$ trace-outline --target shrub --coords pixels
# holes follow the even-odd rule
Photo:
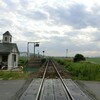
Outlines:
[[[43,64],[46,60],[46,58],[42,58],[44,59],[41,59],[41,64]]]
[[[27,61],[27,59],[25,58],[19,58],[18,62],[18,66],[23,66]]]
[[[77,62],[86,60],[84,56],[81,54],[76,54],[74,58],[73,59],[74,62]]]

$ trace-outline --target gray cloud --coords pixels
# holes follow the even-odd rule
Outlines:
[[[39,11],[35,11],[34,13],[33,11],[33,19],[36,20],[43,20],[47,19],[47,15],[44,13]]]
[[[92,14],[91,12],[87,12],[86,10],[86,6],[85,6],[81,4],[75,4],[73,5],[68,8],[61,6],[63,7],[57,7],[55,8],[47,6],[44,7],[45,11],[46,11],[50,14],[50,18],[54,20],[54,24],[62,26],[60,25],[67,25],[72,26],[72,27],[77,29],[86,28],[88,26],[96,27],[100,27],[100,23],[97,22],[100,22],[100,15],[98,10],[95,9],[100,9],[100,6],[96,6],[93,8],[92,9]]]
[[[100,31],[98,31],[91,34],[92,35],[94,36],[94,38],[93,42],[97,42],[96,43],[100,42]]]
[[[11,1],[13,0],[3,0],[3,2],[7,5],[5,9],[5,11],[12,12],[18,11],[17,10],[18,5],[13,2]]]
[[[33,9],[34,7],[31,9],[26,8],[30,5],[28,5],[29,1],[27,0],[18,0],[21,2],[18,2],[18,8],[16,3],[12,2],[12,0],[4,0],[3,3],[4,1],[7,5],[7,7],[0,7],[0,13],[2,13],[2,16],[0,20],[0,32],[3,32],[8,31],[4,29],[6,28],[7,30],[9,26],[10,27],[11,33],[15,37],[20,38],[19,40],[23,40],[27,39],[26,42],[29,41],[34,41],[39,40],[41,41],[39,50],[42,52],[44,50],[45,50],[47,54],[52,55],[61,55],[61,56],[65,55],[65,50],[69,48],[69,52],[82,52],[88,51],[92,52],[93,51],[98,51],[99,53],[100,48],[99,44],[100,40],[100,34],[99,30],[100,24],[100,14],[99,12],[100,6],[98,5],[91,8],[91,12],[86,11],[86,6],[82,4],[74,4],[67,7],[57,5],[54,5],[50,6],[46,4],[41,6],[37,6],[37,8]],[[86,32],[84,33],[79,29],[84,29],[89,26],[90,26],[94,28],[96,27],[97,28],[97,32],[91,32],[90,35],[87,35]],[[26,46],[27,46],[25,42],[17,42],[19,47],[20,51],[22,51],[26,50]],[[64,28],[63,25],[70,26],[72,26],[71,32],[67,31],[67,29],[62,29]],[[87,41],[86,37],[90,39],[91,40]],[[79,37],[79,41],[78,39],[78,35],[82,35]],[[81,41],[82,36],[83,36],[83,40]],[[14,19],[11,18],[12,15]],[[15,40],[18,40],[18,39],[15,38]],[[43,22],[43,26],[41,25]],[[35,0],[34,2],[31,3],[35,3]],[[17,36],[20,35],[20,37]],[[39,49],[37,48],[36,48],[37,50]],[[12,25],[15,24],[14,26]],[[35,21],[35,25],[34,23]],[[93,40],[92,38],[93,36]],[[43,39],[43,43],[42,41]]]
[[[0,28],[11,27],[13,23],[11,20],[7,19],[0,19]]]
[[[29,2],[26,0],[18,0],[20,1],[20,5],[24,8],[26,8],[27,7]]]
[[[63,7],[64,6],[55,8],[49,7],[44,7],[44,10],[45,8],[47,12],[49,12],[51,18],[54,19],[54,23],[60,25],[69,25],[74,27],[75,28],[82,28],[86,27],[88,23],[87,24],[86,18],[87,14],[85,10],[85,6],[83,5],[76,4],[74,5],[69,8]]]
[[[27,31],[22,33],[22,34],[28,38],[29,37],[35,36],[33,38],[37,36],[35,33],[36,32]]]
[[[21,11],[17,12],[21,14],[19,15],[25,16],[27,18],[32,19],[38,21],[42,21],[47,19],[48,18],[46,14],[40,11],[27,11],[23,10],[25,11]]]

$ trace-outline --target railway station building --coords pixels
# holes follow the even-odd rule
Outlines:
[[[6,31],[3,35],[3,38],[1,43],[0,44],[0,69],[5,69],[10,70],[10,69],[18,67],[18,61],[19,51],[16,43],[12,43],[12,35],[8,32],[10,31]]]

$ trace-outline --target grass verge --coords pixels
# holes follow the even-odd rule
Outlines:
[[[23,79],[27,79],[29,75],[29,73],[27,72],[20,72],[6,71],[0,71],[0,80],[10,80]]]
[[[74,63],[73,61],[64,59],[57,59],[57,62],[61,65],[62,65],[65,71],[71,73],[72,77],[72,79],[83,80],[91,80],[100,81],[100,64],[93,63],[89,62],[80,62]]]
[[[86,60],[93,63],[97,63],[100,64],[100,57],[96,57],[94,58],[86,58]]]

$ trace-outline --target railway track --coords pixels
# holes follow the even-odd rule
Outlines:
[[[18,98],[20,99],[13,99],[16,100],[93,100],[91,99],[81,91],[79,87],[70,79],[63,78],[62,75],[63,77],[62,71],[55,63],[52,59],[49,59],[42,68],[40,72],[39,71],[40,78],[34,79],[26,90],[21,96],[21,97]]]
[[[61,81],[63,89],[63,91],[64,91],[66,96],[66,100],[74,100],[74,99],[71,94],[64,81],[63,80],[63,79],[58,70],[54,62],[52,61],[54,60],[48,60],[46,64],[46,65],[43,75],[42,80],[40,85],[39,90],[36,97],[36,100],[42,100],[41,97],[42,99],[42,95],[43,91],[42,93],[43,89],[43,85],[46,78],[50,76],[47,75],[51,75],[47,73],[51,71],[53,72],[53,75],[54,75],[55,72],[55,77],[57,78]],[[55,99],[54,98],[54,100],[55,100]],[[54,77],[54,76],[53,76],[53,77]]]

